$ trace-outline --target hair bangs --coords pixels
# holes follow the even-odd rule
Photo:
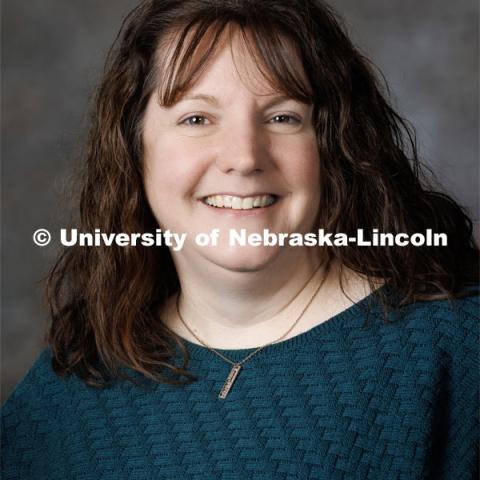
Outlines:
[[[179,101],[196,83],[211,61],[224,45],[228,44],[237,73],[241,75],[234,58],[240,54],[252,59],[257,71],[274,92],[281,93],[306,104],[313,103],[313,92],[304,72],[299,47],[292,38],[287,37],[280,27],[272,23],[254,22],[247,23],[229,20],[203,21],[191,23],[171,31],[169,35],[165,35],[157,51],[157,64],[151,73],[155,76],[153,80],[160,105],[170,107]],[[234,35],[237,31],[241,53],[235,53],[232,47]],[[250,72],[245,79],[246,84],[253,76],[254,72]]]

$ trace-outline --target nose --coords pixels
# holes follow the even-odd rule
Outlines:
[[[251,120],[245,119],[243,122],[237,121],[234,128],[230,127],[225,129],[221,134],[221,146],[217,156],[216,163],[219,169],[224,173],[246,175],[261,173],[265,168],[267,160],[266,138],[259,127]]]

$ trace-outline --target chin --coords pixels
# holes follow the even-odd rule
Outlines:
[[[212,251],[208,252],[205,256],[213,263],[228,270],[239,272],[253,272],[260,271],[269,266],[281,254],[281,247],[269,247],[260,246],[256,247],[238,247]]]

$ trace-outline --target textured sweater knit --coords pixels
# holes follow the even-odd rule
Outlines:
[[[191,357],[189,368],[200,380],[186,387],[151,383],[149,390],[123,380],[104,390],[88,387],[75,376],[62,380],[51,370],[50,350],[45,350],[2,408],[2,479],[181,480],[185,479],[240,480],[356,479],[395,480],[435,479],[468,480],[478,478],[479,395],[479,296],[453,301],[418,302],[390,315],[390,323],[385,324],[380,306],[370,296],[339,314],[305,332],[265,348],[246,362],[225,401],[217,398],[232,366],[204,347],[186,341]],[[255,349],[219,350],[232,360],[240,360]],[[367,305],[371,307],[367,322]]]

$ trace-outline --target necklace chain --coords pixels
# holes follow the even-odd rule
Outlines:
[[[271,342],[259,347],[242,360],[238,362],[235,362],[225,356],[207,344],[195,334],[187,324],[181,315],[179,306],[180,292],[177,296],[176,301],[176,309],[178,317],[190,333],[204,346],[213,353],[217,355],[234,367],[242,365],[261,350],[283,339],[298,323],[320,290],[326,278],[326,271],[322,280],[297,318],[293,324],[282,336]],[[320,265],[309,279],[307,283],[294,298],[294,299],[305,289],[322,265]]]

